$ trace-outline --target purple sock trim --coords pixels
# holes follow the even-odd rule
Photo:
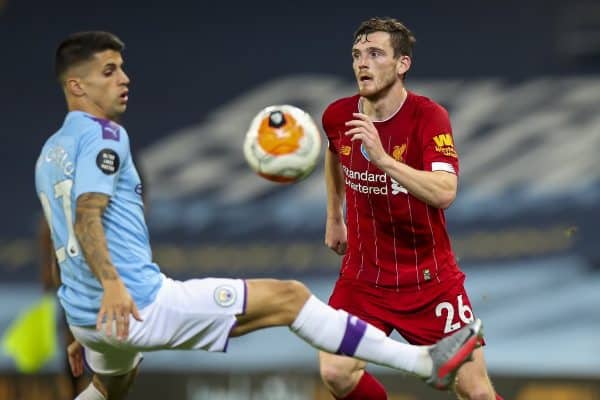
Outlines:
[[[363,321],[356,317],[348,314],[345,333],[337,353],[349,356],[354,356],[356,350],[367,328],[367,324]]]

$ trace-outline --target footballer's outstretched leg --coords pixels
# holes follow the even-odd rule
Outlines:
[[[331,308],[312,295],[306,286],[297,281],[282,281],[270,279],[246,280],[247,292],[247,305],[245,314],[237,317],[237,323],[230,336],[239,336],[252,331],[272,326],[289,326],[292,331],[313,346],[328,352],[352,357],[377,364],[401,370],[419,376],[438,389],[446,389],[450,384],[454,375],[460,366],[467,361],[478,343],[481,333],[481,321],[478,320],[432,346],[419,346],[401,343],[389,338],[384,332],[344,311]]]
[[[429,353],[431,357],[433,364],[431,376],[426,379],[426,383],[438,389],[447,389],[453,382],[460,366],[471,359],[473,351],[477,348],[483,335],[482,324],[481,320],[477,319],[469,325],[463,327],[452,335],[444,338],[429,348]]]

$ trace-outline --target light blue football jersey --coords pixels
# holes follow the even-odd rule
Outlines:
[[[140,309],[153,302],[162,283],[162,275],[157,265],[153,263],[148,231],[144,216],[141,181],[131,156],[128,134],[123,127],[109,120],[101,119],[80,111],[73,111],[68,113],[62,127],[46,141],[36,164],[35,173],[36,190],[51,230],[52,239],[60,269],[62,284],[58,291],[60,301],[65,310],[69,324],[79,326],[95,326],[103,292],[101,284],[91,271],[84,258],[74,233],[76,199],[82,194],[91,192],[105,194],[111,197],[102,220],[111,259],[136,304]]]

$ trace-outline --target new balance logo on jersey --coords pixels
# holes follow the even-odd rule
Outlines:
[[[351,152],[351,147],[346,145],[344,145],[340,147],[339,153],[344,156],[349,156]]]

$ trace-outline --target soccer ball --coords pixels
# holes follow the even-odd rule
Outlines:
[[[320,132],[310,115],[306,112],[294,106],[288,105],[272,105],[261,110],[253,119],[245,136],[244,153],[247,163],[257,174],[271,181],[282,183],[292,183],[304,179],[314,170],[320,154],[321,142]]]

